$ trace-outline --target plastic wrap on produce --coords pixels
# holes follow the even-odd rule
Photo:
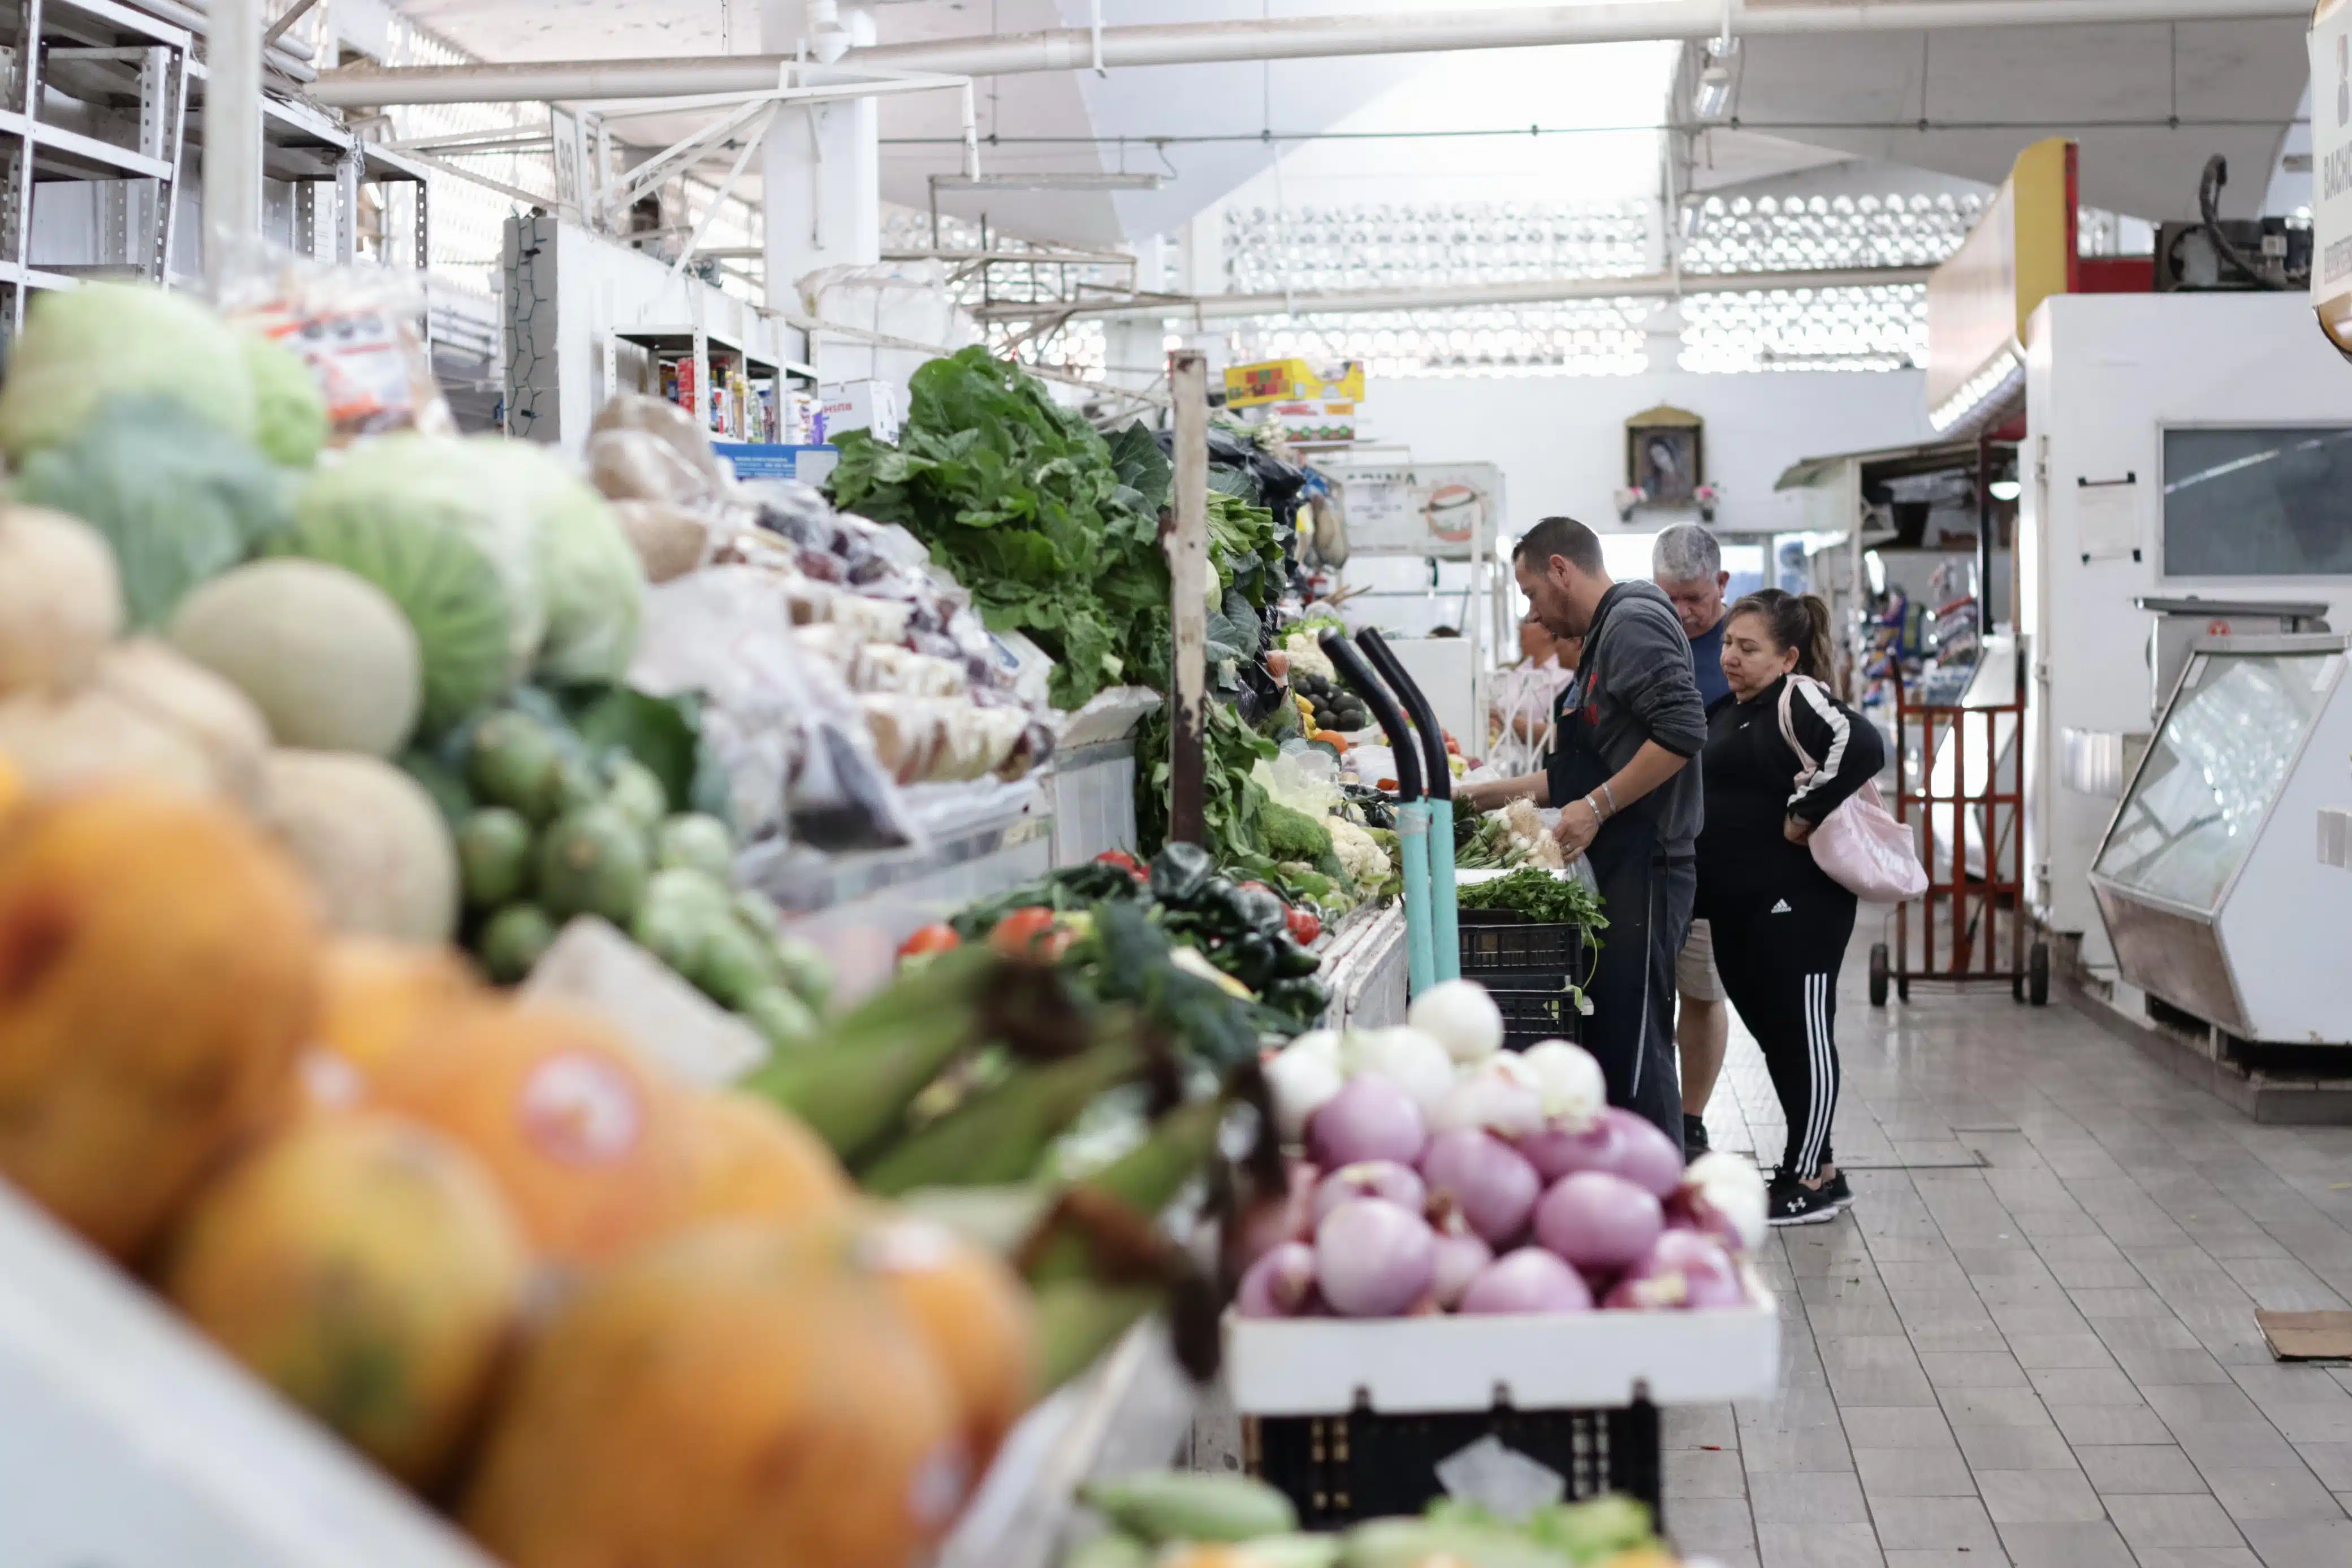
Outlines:
[[[455,435],[458,429],[433,372],[430,356],[418,327],[426,305],[423,274],[379,267],[338,267],[275,248],[257,247],[232,268],[218,302],[224,319],[275,340],[306,363],[327,403],[332,442],[340,446],[360,437],[404,430]]]
[[[721,566],[652,588],[646,594],[644,636],[628,684],[653,695],[702,695],[704,737],[727,769],[738,827],[750,839],[785,836],[824,850],[899,848],[919,838],[889,777],[877,762],[864,716],[847,690],[825,665],[801,657],[772,575],[754,568]]]
[[[666,400],[637,393],[625,393],[610,399],[599,412],[592,428],[586,454],[591,480],[608,499],[662,502],[700,514],[732,503],[733,477],[688,410]]]
[[[1144,717],[1157,710],[1165,699],[1148,687],[1122,686],[1100,690],[1079,709],[1063,717],[1059,742],[1065,749],[1100,744],[1126,737]]]

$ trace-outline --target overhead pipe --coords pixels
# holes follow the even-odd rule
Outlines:
[[[1628,298],[1665,298],[1697,295],[1923,285],[1934,269],[1921,267],[1727,273],[1674,273],[1587,277],[1474,285],[1220,295],[1136,301],[983,305],[974,311],[982,320],[1029,319],[1047,317],[1202,320],[1534,304]]]
[[[850,49],[842,65],[981,77],[1072,70],[1719,37],[1730,14],[1738,37],[1929,32],[2003,27],[2308,17],[2311,0],[1860,0],[1747,9],[1737,0],[1616,0],[1602,4],[1518,9],[1479,9],[1104,27],[1097,39],[1092,27],[951,37]],[[354,68],[323,75],[312,94],[320,103],[340,107],[475,102],[604,101],[772,89],[793,56],[766,55]]]

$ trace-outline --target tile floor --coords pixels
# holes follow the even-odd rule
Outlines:
[[[1686,1551],[1759,1568],[2352,1568],[2352,1367],[2273,1363],[2253,1322],[2254,1309],[2341,1310],[2352,1302],[2352,1129],[2260,1126],[2175,1078],[2061,1001],[2036,1011],[2011,1003],[2006,988],[1915,988],[1910,1005],[1876,1012],[1864,1000],[1859,946],[1841,988],[1839,1030],[1846,1079],[1833,1143],[1859,1196],[1849,1214],[1825,1225],[1776,1231],[1763,1260],[1783,1310],[1782,1391],[1771,1403],[1666,1413],[1668,1523]],[[1731,1061],[1708,1117],[1716,1146],[1780,1153],[1783,1124],[1759,1052],[1735,1024]]]

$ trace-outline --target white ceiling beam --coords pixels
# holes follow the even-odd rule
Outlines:
[[[1030,305],[1007,302],[978,307],[972,314],[985,320],[1025,319],[1044,317],[1150,319],[1188,321],[1522,305],[1624,298],[1676,298],[1700,295],[1923,285],[1933,269],[1922,267],[1773,271],[1755,273],[1665,273],[1394,288],[1208,295],[1192,298]]]
[[[1728,10],[1739,36],[1916,33],[1958,29],[2308,17],[2311,0],[1852,0],[1748,9],[1733,0],[1616,0],[1612,3],[1513,9],[1468,9],[1111,27],[1096,36],[1090,27],[955,37],[853,49],[838,62],[845,69],[920,70],[976,77],[1132,67],[1327,57],[1713,37],[1723,33]],[[793,57],[770,55],[350,69],[324,74],[312,90],[320,102],[338,107],[499,101],[603,101],[758,91],[772,87]]]

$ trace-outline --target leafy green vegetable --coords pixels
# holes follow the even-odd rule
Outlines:
[[[537,526],[545,627],[536,663],[542,678],[559,682],[617,681],[625,674],[637,643],[645,577],[637,555],[603,497],[543,444],[488,434],[471,439],[477,454],[504,470],[515,493],[525,500]]]
[[[130,626],[140,629],[161,625],[190,589],[243,559],[261,538],[281,527],[287,515],[286,481],[249,444],[175,398],[127,392],[106,399],[78,434],[25,457],[14,494],[18,500],[75,515],[105,535],[115,554]]]
[[[269,542],[270,552],[330,561],[377,585],[401,607],[417,633],[425,662],[426,729],[442,728],[499,695],[527,669],[546,628],[538,531],[532,498],[514,479],[514,467],[481,442],[398,433],[364,442],[309,476],[296,497],[294,523]]]
[[[1278,754],[1275,744],[1252,729],[1233,706],[1211,700],[1207,705],[1205,737],[1206,785],[1204,825],[1206,843],[1222,863],[1245,852],[1264,852],[1266,849],[1259,821],[1269,801],[1265,789],[1251,777],[1257,761]],[[1171,780],[1169,707],[1162,706],[1138,726],[1136,799],[1139,853],[1155,853],[1167,840]]]
[[[901,524],[929,546],[935,561],[956,573],[992,629],[1024,631],[1057,662],[1050,692],[1057,707],[1077,708],[1103,686],[1125,680],[1151,682],[1167,662],[1169,579],[1158,542],[1158,513],[1167,469],[1146,434],[1121,434],[1117,451],[1076,414],[1055,404],[1033,377],[976,346],[917,370],[898,445],[885,445],[865,431],[845,433],[830,488],[836,504],[878,520]]]
[[[1519,912],[1536,923],[1578,925],[1596,933],[1609,925],[1599,895],[1583,881],[1558,877],[1542,868],[1528,867],[1484,882],[1462,886],[1457,895],[1460,909],[1503,909]]]
[[[113,424],[128,439],[121,415],[101,412],[114,397],[144,395],[170,401],[236,444],[252,441],[256,431],[255,388],[234,330],[194,295],[148,287],[92,283],[72,290],[43,292],[33,300],[24,329],[10,347],[5,384],[0,387],[0,449],[17,464],[37,449],[62,444],[99,424]]]

